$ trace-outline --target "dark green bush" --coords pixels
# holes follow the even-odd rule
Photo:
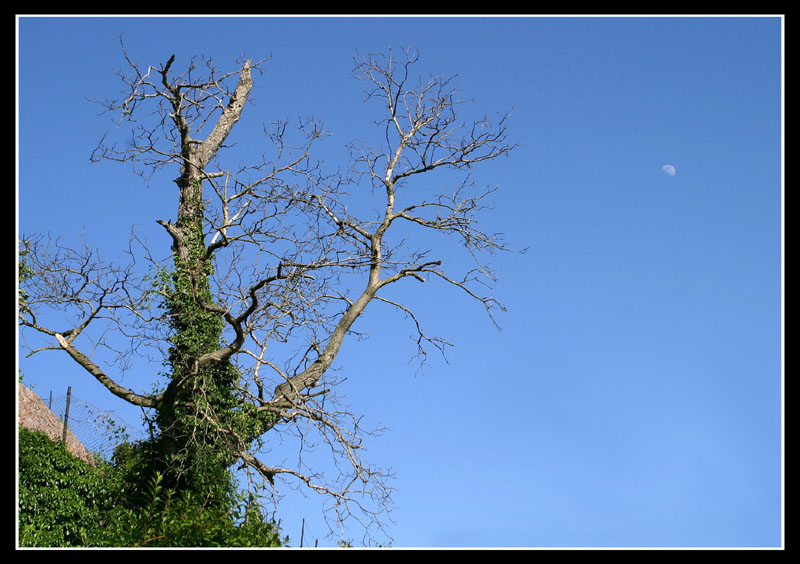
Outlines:
[[[72,456],[61,443],[53,442],[43,432],[19,429],[19,544],[26,547],[115,546],[147,547],[190,546],[220,546],[273,547],[288,544],[288,537],[281,539],[277,527],[254,505],[247,505],[243,496],[233,497],[228,507],[208,506],[206,500],[194,499],[187,491],[179,495],[163,487],[163,476],[157,473],[151,476],[143,488],[131,489],[125,479],[134,464],[130,457],[137,450],[122,446],[116,458],[120,466],[103,463],[95,468]]]
[[[76,546],[83,545],[81,530],[90,530],[102,527],[109,514],[121,501],[123,488],[112,471],[101,472],[101,468],[95,468],[70,454],[63,443],[53,441],[42,431],[19,429],[19,540],[21,546]]]
[[[264,519],[260,511],[254,508],[248,511],[244,503],[233,504],[233,510],[225,510],[194,499],[185,491],[178,495],[172,490],[165,490],[162,485],[163,475],[156,473],[151,479],[143,496],[143,504],[136,510],[130,510],[116,514],[125,522],[115,524],[116,538],[105,540],[115,546],[160,547],[190,547],[195,546],[218,547],[278,547],[288,542],[288,538],[281,539],[275,526]]]

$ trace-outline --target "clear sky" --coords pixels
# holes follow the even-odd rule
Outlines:
[[[253,92],[258,104],[244,112],[240,142],[255,143],[262,122],[302,115],[318,116],[334,134],[327,142],[327,157],[346,165],[344,144],[374,130],[363,109],[361,85],[351,78],[352,54],[415,46],[421,53],[420,71],[458,75],[458,86],[480,113],[513,110],[509,137],[521,145],[509,157],[477,169],[476,182],[499,187],[483,223],[488,231],[503,231],[509,244],[528,253],[496,255],[491,261],[500,279],[493,293],[509,310],[498,316],[499,332],[478,304],[434,286],[410,297],[426,328],[456,344],[445,361],[433,354],[424,374],[410,366],[412,325],[385,308],[374,307],[358,325],[371,338],[346,344],[337,364],[348,378],[347,398],[354,411],[389,431],[369,444],[368,460],[394,471],[395,505],[389,530],[396,547],[774,547],[782,545],[782,25],[780,17],[510,18],[463,17],[25,18],[19,20],[18,223],[20,233],[86,234],[86,241],[114,259],[126,247],[132,224],[168,253],[169,240],[155,220],[175,217],[175,185],[146,185],[127,165],[91,164],[88,157],[112,121],[86,98],[115,97],[121,87],[113,72],[124,65],[118,38],[123,33],[128,53],[143,65],[160,65],[174,52],[177,65],[200,53],[223,64],[230,56],[272,57]],[[138,423],[138,412],[109,394],[65,355],[49,351],[19,362],[27,383],[43,396],[67,392]],[[304,517],[306,543],[327,533],[315,512],[314,501],[289,498],[278,514],[296,546]],[[123,382],[146,394],[150,380],[146,371]]]

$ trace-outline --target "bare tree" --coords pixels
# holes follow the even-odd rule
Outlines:
[[[387,303],[412,320],[421,360],[430,347],[444,349],[449,342],[425,333],[412,305],[387,298],[383,289],[393,284],[417,284],[436,278],[473,298],[490,313],[501,305],[489,293],[494,276],[483,257],[506,248],[499,235],[486,233],[477,222],[491,189],[476,189],[469,174],[475,165],[506,155],[514,147],[506,141],[508,115],[465,121],[458,115],[463,101],[448,76],[417,77],[412,71],[419,54],[407,49],[398,60],[392,53],[355,58],[354,76],[365,84],[366,102],[379,104],[382,142],[376,146],[352,144],[350,173],[326,174],[311,152],[327,132],[314,120],[275,123],[264,129],[273,149],[258,162],[236,167],[222,161],[228,137],[250,101],[254,75],[267,61],[238,60],[233,71],[220,73],[210,60],[194,59],[182,73],[174,72],[175,54],[160,66],[139,67],[122,48],[128,70],[119,75],[127,89],[121,99],[104,103],[131,135],[121,148],[103,139],[92,158],[133,163],[146,178],[165,167],[176,168],[179,199],[176,221],[157,219],[173,242],[168,258],[156,259],[145,242],[132,235],[127,266],[106,265],[88,246],[72,249],[42,237],[29,238],[25,261],[31,276],[23,282],[27,300],[19,306],[19,324],[44,336],[47,342],[29,351],[62,350],[120,399],[156,412],[163,456],[186,452],[198,444],[214,444],[222,465],[237,463],[276,494],[285,486],[300,486],[328,497],[331,526],[356,518],[368,532],[381,525],[392,500],[387,473],[361,459],[362,441],[371,431],[337,401],[334,364],[341,348],[371,301]],[[162,390],[150,393],[125,389],[111,371],[121,371],[135,354],[172,367]],[[474,261],[466,272],[448,272],[427,233],[458,237]],[[292,463],[268,460],[263,450],[276,434],[296,437],[301,455]],[[302,444],[327,443],[336,470],[327,473],[306,463]],[[109,331],[128,338],[129,346],[115,350],[116,363],[103,368],[92,360],[97,347],[110,347]],[[202,464],[199,456],[183,458],[182,473],[189,477]],[[447,170],[460,174],[457,183],[434,190],[428,187],[455,177],[435,174]],[[61,309],[70,313],[61,328],[44,321]],[[410,189],[423,174],[427,183]]]

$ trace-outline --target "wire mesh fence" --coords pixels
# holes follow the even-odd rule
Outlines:
[[[83,445],[94,455],[99,455],[108,460],[112,457],[114,448],[123,442],[140,440],[147,438],[147,433],[141,425],[134,425],[121,418],[116,412],[107,410],[79,398],[72,394],[66,394],[46,400],[51,411],[63,421],[66,417],[67,426]]]

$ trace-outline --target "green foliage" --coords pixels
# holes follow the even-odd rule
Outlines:
[[[30,246],[30,241],[20,241],[18,269],[18,300],[21,308],[25,308],[25,303],[28,297],[27,292],[22,287],[22,283],[33,276],[33,271],[26,261],[25,257],[29,254]]]
[[[175,491],[163,488],[163,476],[159,473],[152,477],[145,492],[142,506],[137,511],[130,511],[124,516],[133,526],[117,528],[122,533],[116,540],[116,545],[140,547],[190,547],[194,546],[215,547],[277,547],[288,543],[288,537],[281,539],[275,526],[264,519],[259,509],[240,503],[229,511],[197,502],[187,489],[176,495]]]
[[[129,485],[131,491],[140,491],[145,488],[151,475],[155,472],[152,468],[152,461],[157,454],[153,452],[157,446],[151,441],[138,441],[136,442],[123,442],[114,449],[111,462],[123,482]],[[138,500],[131,498],[127,502],[130,507],[135,507]]]
[[[81,530],[102,527],[108,515],[121,500],[122,486],[112,472],[102,472],[70,454],[62,443],[52,441],[44,432],[19,429],[19,538],[21,546],[82,546]]]
[[[188,491],[179,493],[164,487],[164,476],[159,473],[151,475],[142,489],[134,489],[122,478],[140,464],[137,445],[124,444],[116,450],[114,464],[103,464],[95,468],[72,456],[61,443],[53,442],[43,432],[19,429],[19,543],[26,547],[122,546],[137,547],[200,546],[273,547],[288,544],[288,537],[281,539],[277,527],[265,518],[256,505],[246,502],[243,495],[231,497],[228,507],[211,506]]]
[[[148,309],[154,305],[161,305],[160,299],[162,298],[166,290],[170,286],[172,277],[174,273],[168,268],[160,266],[143,278],[143,283],[150,285],[144,291],[142,297],[141,306],[143,310]]]
[[[140,444],[140,467],[136,481],[157,472],[163,473],[166,486],[207,499],[210,504],[228,505],[233,490],[228,469],[233,462],[228,429],[247,442],[258,435],[265,416],[247,411],[235,395],[238,373],[227,358],[198,368],[196,361],[203,355],[221,348],[225,321],[220,313],[206,306],[214,302],[210,281],[213,270],[213,262],[207,253],[203,231],[202,181],[194,178],[181,189],[186,200],[175,226],[183,234],[173,253],[173,270],[160,269],[152,281],[162,288],[163,300],[162,307],[167,311],[172,331],[168,358],[171,383],[181,382],[180,386],[175,386],[175,396],[168,399],[155,418],[160,432],[150,445]]]

